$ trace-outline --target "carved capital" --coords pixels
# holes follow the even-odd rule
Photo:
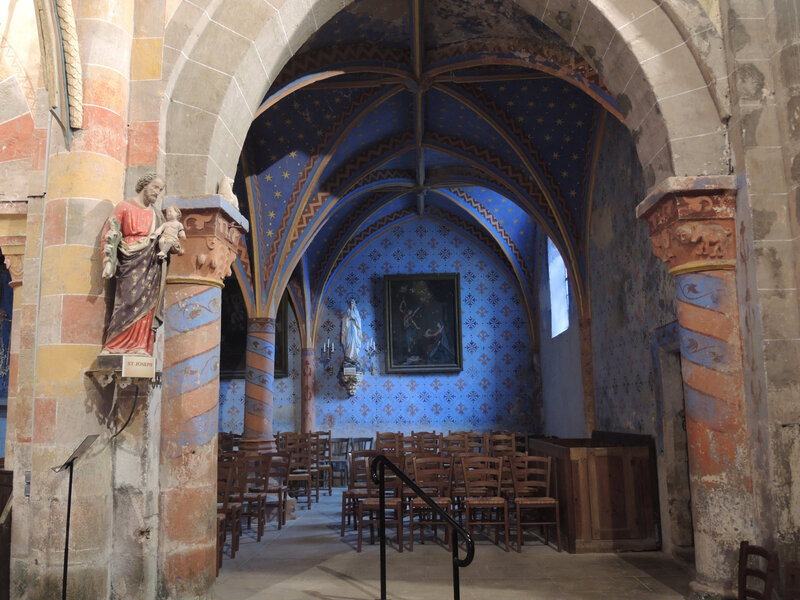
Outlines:
[[[724,269],[734,269],[736,262],[736,233],[735,224],[736,190],[725,177],[712,180],[719,185],[698,185],[695,179],[687,178],[676,181],[683,184],[682,188],[673,184],[652,194],[639,207],[636,214],[647,222],[655,256],[668,264],[671,274]]]
[[[247,322],[248,324],[248,333],[275,333],[275,327],[276,321],[274,318],[264,317],[250,317]]]
[[[166,283],[197,283],[222,287],[224,278],[231,274],[231,266],[243,241],[243,228],[222,211],[215,208],[202,208],[194,209],[181,207],[182,213],[182,221],[187,238],[183,244],[185,251],[183,255],[172,255]]]
[[[0,249],[2,249],[5,265],[11,276],[9,284],[12,288],[19,287],[23,281],[25,242],[25,236],[0,236]]]

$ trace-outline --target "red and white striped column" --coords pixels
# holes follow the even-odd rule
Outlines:
[[[754,505],[745,387],[739,306],[736,279],[736,190],[733,178],[728,177],[672,179],[658,192],[639,205],[638,215],[647,221],[655,255],[669,265],[670,273],[675,276],[688,445],[697,578],[692,585],[698,593],[721,597],[731,592],[739,541],[751,539]]]

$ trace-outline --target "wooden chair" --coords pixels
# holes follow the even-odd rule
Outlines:
[[[224,544],[226,537],[226,514],[217,512],[217,529],[216,560],[216,575],[217,577],[222,566],[224,552]]]
[[[267,507],[267,501],[271,463],[271,455],[247,454],[241,454],[238,459],[239,474],[237,487],[231,495],[231,500],[242,505],[241,519],[247,519],[247,527],[250,528],[253,517],[257,523],[257,541],[260,542],[265,530]]]
[[[437,454],[441,453],[442,447],[442,435],[435,432],[412,432],[415,442],[415,450],[419,453]]]
[[[349,482],[349,461],[348,454],[350,450],[350,438],[331,438],[330,460],[332,472],[332,480],[338,480],[340,486],[348,486]]]
[[[502,458],[483,456],[464,456],[461,460],[466,494],[464,511],[465,517],[465,528],[472,535],[475,526],[490,527],[495,527],[495,544],[499,542],[499,528],[503,528],[505,539],[505,550],[509,551],[509,532],[508,501],[501,496],[502,476]]]
[[[776,553],[770,551],[763,547],[751,544],[743,540],[740,544],[738,571],[738,600],[771,600],[778,569],[778,558]]]
[[[523,544],[523,531],[525,527],[538,526],[544,529],[544,535],[545,545],[549,545],[549,527],[554,525],[558,552],[561,552],[560,521],[558,499],[551,495],[551,457],[527,456],[508,456],[513,485],[517,530],[517,551],[520,552]],[[522,519],[526,515],[535,515],[532,519]]]
[[[349,450],[352,451],[369,450],[373,450],[373,439],[369,437],[354,437],[350,439]]]
[[[524,457],[526,454],[513,450],[506,451],[496,451],[494,456],[503,459],[502,466],[502,475],[501,494],[509,500],[510,507],[515,494],[512,475],[510,459],[514,457]]]
[[[220,431],[218,434],[218,449],[219,453],[233,452],[234,448],[234,437],[233,433]]]
[[[458,453],[462,453],[467,451],[467,446],[466,433],[452,433],[442,437],[442,454],[446,456],[452,456]]]
[[[413,461],[413,478],[416,484],[441,508],[449,513],[452,508],[452,500],[450,496],[451,476],[451,459],[441,456],[414,456]],[[445,543],[450,543],[450,528],[430,507],[425,501],[415,496],[410,499],[408,524],[409,528],[409,550],[413,550],[414,532],[415,526],[419,528],[420,534],[420,543],[424,543],[424,526],[432,527],[436,536],[439,526],[443,526],[446,533]]]
[[[342,503],[341,526],[340,535],[344,536],[345,530],[345,526],[351,522],[357,527],[356,520],[358,512],[358,503],[362,500],[367,497],[367,489],[369,474],[367,468],[368,462],[361,459],[365,458],[370,458],[380,453],[376,450],[359,450],[350,452],[349,457],[349,472],[350,478],[347,490],[342,493]]]
[[[361,551],[364,532],[364,527],[369,527],[370,535],[370,544],[374,544],[375,528],[379,526],[380,509],[379,486],[372,481],[371,477],[367,476],[367,495],[357,503],[357,552]],[[387,527],[393,526],[397,528],[398,551],[403,552],[403,541],[404,501],[402,490],[402,486],[392,486],[387,482],[386,486],[384,522]],[[363,467],[368,474],[372,458],[368,457],[362,457],[357,460],[364,463]],[[388,457],[395,463],[402,462],[402,454],[398,454]]]
[[[483,433],[471,432],[466,432],[467,447],[467,451],[479,454],[487,454],[488,448],[487,435]]]
[[[487,439],[487,448],[490,456],[500,456],[516,450],[516,447],[514,437],[509,433],[496,433],[488,436]]]
[[[266,504],[267,510],[274,505],[277,515],[277,528],[280,530],[285,523],[286,517],[286,501],[288,497],[288,488],[289,458],[288,454],[275,453],[270,455],[270,462],[269,481],[267,489],[267,495]]]
[[[473,453],[463,452],[458,452],[449,457],[451,465],[451,478],[450,495],[452,502],[452,515],[463,526],[464,521],[465,503],[467,494],[463,474],[462,458],[467,457],[472,457],[477,456]]]
[[[786,590],[785,588],[786,595],[785,600],[800,600],[800,562],[788,562],[786,568]]]
[[[394,454],[398,454],[404,451],[403,437],[401,433],[395,432],[376,432],[375,444],[374,448],[383,453]]]
[[[231,502],[231,493],[235,488],[237,481],[237,464],[235,459],[218,460],[217,467],[217,513],[225,516],[225,529],[222,533],[223,545],[227,535],[227,531],[231,530],[231,557],[234,558],[239,546],[239,539],[242,528],[242,503]]]
[[[290,494],[297,498],[305,495],[307,502],[307,508],[311,510],[312,500],[312,490],[316,490],[316,501],[319,502],[318,471],[313,467],[312,448],[310,438],[307,434],[303,435],[297,434],[287,435],[286,449],[289,454],[289,472],[287,482]]]
[[[317,488],[321,486],[328,489],[327,490],[332,497],[333,478],[333,470],[331,462],[331,431],[314,431],[312,448],[313,454],[313,467],[318,471]]]

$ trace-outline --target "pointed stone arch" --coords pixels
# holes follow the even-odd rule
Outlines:
[[[682,0],[680,15],[674,8],[675,0],[657,2],[625,0],[613,3],[587,0],[555,6],[545,0],[517,0],[519,6],[548,25],[593,65],[616,100],[633,135],[649,188],[671,176],[728,174],[727,87],[720,34],[697,0]],[[186,195],[213,193],[221,176],[233,174],[248,129],[263,96],[288,60],[316,30],[350,2],[339,0],[320,0],[311,4],[285,3],[279,10],[266,3],[251,3],[246,0],[216,0],[203,9],[188,1],[179,3],[165,31],[164,62],[165,98],[161,116],[159,165],[170,182],[171,193]]]

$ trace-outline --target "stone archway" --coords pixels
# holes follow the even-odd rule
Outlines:
[[[611,5],[590,1],[584,6],[570,5],[570,10],[553,11],[545,0],[519,0],[520,6],[550,27],[593,64],[622,109],[628,128],[632,131],[649,188],[673,175],[713,175],[729,173],[725,122],[728,116],[720,40],[715,28],[696,1],[689,4],[695,12],[679,18],[669,2],[649,7],[632,1]],[[213,193],[221,176],[233,174],[250,123],[271,82],[310,35],[347,4],[331,0],[322,0],[309,9],[287,3],[279,11],[266,4],[253,5],[245,0],[230,0],[213,3],[205,12],[187,1],[179,4],[165,31],[165,99],[162,109],[159,159],[174,194],[185,196]]]
[[[675,176],[727,175],[729,170],[726,130],[727,110],[721,75],[715,71],[722,68],[721,45],[714,29],[697,4],[697,22],[708,26],[704,37],[673,13],[669,2],[644,8],[641,3],[627,2],[612,7],[596,1],[555,12],[545,0],[520,0],[517,4],[549,26],[593,64],[618,103],[633,137],[649,189]],[[159,162],[170,184],[170,195],[195,197],[213,194],[221,177],[233,175],[249,126],[267,89],[291,56],[344,4],[333,0],[322,0],[311,9],[287,5],[278,10],[264,3],[255,8],[243,0],[213,2],[204,12],[188,2],[179,4],[165,32],[165,100],[161,112]],[[716,555],[710,558],[717,573],[724,558]],[[708,52],[700,51],[703,41],[708,42]]]

